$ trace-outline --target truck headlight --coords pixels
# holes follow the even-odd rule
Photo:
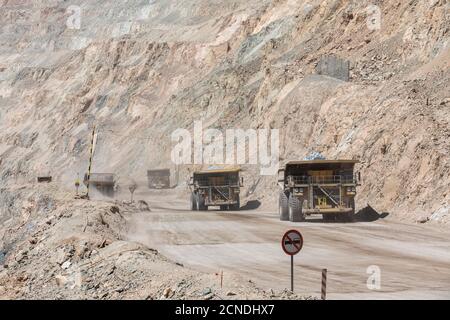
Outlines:
[[[356,192],[356,188],[354,187],[347,187],[346,191],[348,195],[349,194],[355,194]]]

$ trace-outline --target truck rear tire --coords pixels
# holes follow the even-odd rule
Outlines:
[[[336,220],[340,222],[352,222],[354,221],[355,209],[355,203],[354,198],[349,201],[349,207],[353,209],[349,212],[340,214],[337,214],[337,216]]]
[[[196,211],[197,209],[196,203],[197,203],[196,199],[196,195],[193,193],[191,193],[190,201],[190,205],[191,211]]]
[[[352,212],[347,213],[345,219],[346,222],[353,222],[354,220],[354,211],[350,211]]]
[[[352,211],[347,214],[347,221],[350,222],[354,222],[355,216],[355,200],[353,197],[350,202],[350,205],[352,209]]]
[[[344,213],[339,215],[338,217],[338,221],[343,222],[353,222],[354,218],[354,212],[352,211],[353,212]]]
[[[283,191],[281,191],[279,195],[279,210],[280,220],[283,221],[288,221],[289,219],[288,198],[285,192]]]
[[[294,222],[299,222],[304,221],[304,217],[302,213],[302,206],[301,202],[298,198],[291,194],[289,198],[289,221]]]
[[[240,209],[240,200],[238,197],[237,202],[238,203],[230,205],[230,210],[235,211],[239,211]]]
[[[234,205],[230,205],[230,210],[233,211],[239,211],[240,207],[239,204],[232,204]]]

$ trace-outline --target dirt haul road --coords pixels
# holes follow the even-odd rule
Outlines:
[[[272,288],[281,290],[290,286],[290,258],[282,251],[280,243],[283,233],[292,227],[299,230],[304,236],[304,249],[294,258],[295,278],[295,293],[320,296],[321,268],[328,268],[327,299],[450,299],[450,235],[437,227],[399,223],[388,218],[371,222],[339,223],[322,223],[320,219],[311,219],[302,223],[280,222],[275,211],[254,210],[221,212],[214,210],[203,212],[189,212],[188,196],[181,196],[173,191],[155,191],[144,197],[151,204],[152,212],[135,215],[130,222],[129,238],[156,249],[169,258],[197,270],[213,273],[223,270],[225,283],[228,274],[235,273],[242,275],[264,289]],[[377,277],[371,273],[379,268],[380,289],[376,289],[376,282],[370,281]]]

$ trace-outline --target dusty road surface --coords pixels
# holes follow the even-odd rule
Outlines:
[[[263,288],[283,289],[290,287],[290,258],[283,253],[280,243],[283,233],[292,227],[303,233],[304,241],[303,249],[295,258],[295,293],[320,296],[321,268],[328,268],[328,299],[450,299],[450,234],[436,227],[400,223],[388,218],[371,222],[341,223],[324,223],[319,219],[310,219],[302,223],[280,222],[275,211],[251,210],[222,212],[214,210],[203,212],[189,212],[188,197],[171,190],[167,191],[155,191],[150,194],[142,195],[150,204],[152,212],[135,215],[130,222],[131,227],[129,237],[159,251],[171,259],[194,269],[211,273],[223,270],[225,283],[228,274],[238,273]],[[370,276],[367,269],[380,269],[380,289],[369,289],[367,283]]]

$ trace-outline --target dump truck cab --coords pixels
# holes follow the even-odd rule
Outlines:
[[[229,169],[214,169],[194,172],[189,182],[189,187],[191,191],[191,197],[190,201],[191,205],[191,210],[207,210],[209,206],[219,206],[221,210],[239,210],[240,206],[240,186],[242,188],[243,180],[240,176],[240,168],[231,168]]]
[[[155,170],[147,170],[148,187],[151,189],[165,189],[170,188],[170,169],[159,169]]]
[[[89,186],[94,188],[103,195],[109,197],[114,197],[115,187],[115,179],[114,174],[110,173],[91,173],[89,177],[86,173],[82,182],[87,186],[89,183]]]
[[[308,161],[290,161],[278,171],[278,183],[281,189],[279,197],[279,208],[280,220],[299,221],[304,221],[307,215],[316,214],[322,214],[323,220],[351,221],[355,213],[355,203],[356,187],[360,185],[360,177],[359,173],[355,173],[355,165],[359,162],[356,160],[310,160]]]

